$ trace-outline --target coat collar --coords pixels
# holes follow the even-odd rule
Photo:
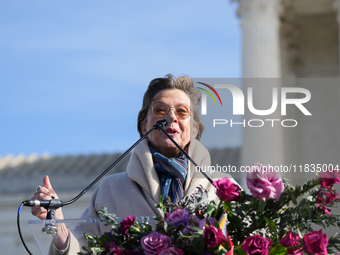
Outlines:
[[[161,191],[159,182],[159,178],[154,166],[152,155],[149,148],[148,140],[144,139],[133,151],[127,168],[127,172],[128,176],[131,180],[135,182],[149,194],[153,199],[157,203],[159,203]],[[211,186],[206,182],[208,182],[203,175],[195,170],[195,166],[190,162],[189,164],[187,178],[184,187],[185,195],[189,195],[193,193],[198,186],[201,185],[204,187]],[[191,139],[189,150],[189,156],[200,166],[206,165],[204,166],[210,165],[210,155],[208,151],[199,141],[195,139]]]

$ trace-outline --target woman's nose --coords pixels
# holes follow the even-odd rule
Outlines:
[[[168,115],[169,118],[170,116],[171,120],[177,122],[178,120],[178,118],[176,114],[176,109],[172,108],[171,107]]]

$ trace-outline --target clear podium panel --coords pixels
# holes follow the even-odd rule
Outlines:
[[[58,228],[59,228],[61,224],[65,224],[66,228],[73,232],[78,224],[88,224],[89,227],[94,228],[98,228],[100,224],[105,225],[105,222],[101,222],[97,217],[92,219],[79,219],[57,220],[32,220],[28,221],[29,227],[37,243],[42,255],[48,255],[51,244],[53,239],[53,235]]]
[[[55,220],[31,220],[27,222],[31,231],[40,250],[42,255],[48,255],[53,240],[53,236],[56,232],[56,231],[62,227],[66,227],[75,236],[83,235],[85,233],[79,233],[79,229],[93,229],[101,230],[102,234],[110,231],[110,227],[105,226],[106,222],[107,221],[96,218],[91,218],[87,219],[77,219]],[[141,223],[144,222],[148,223],[152,225],[153,220],[146,216],[147,217],[135,217],[135,220]],[[125,218],[119,218],[119,217],[115,219],[119,222]]]

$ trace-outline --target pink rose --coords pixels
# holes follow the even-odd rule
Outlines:
[[[245,239],[241,246],[241,248],[245,251],[246,255],[254,255],[252,254],[261,255],[268,255],[269,251],[269,247],[270,248],[272,244],[271,240],[258,235],[254,235],[246,238]]]
[[[326,235],[324,234],[323,234],[322,230],[318,230],[320,231],[313,231],[303,237],[303,249],[307,252],[313,254],[322,255],[327,254],[328,239]]]
[[[183,255],[184,253],[184,251],[176,247],[171,247],[167,248],[162,248],[158,250],[158,255]]]
[[[236,201],[240,201],[240,194],[241,188],[237,185],[232,182],[231,182],[229,178],[224,178],[217,181],[214,181],[213,184],[216,188],[217,189],[216,193],[218,197],[222,200],[226,202]]]
[[[164,248],[171,247],[172,243],[171,238],[167,236],[161,234],[157,232],[153,232],[148,235],[141,238],[141,245],[144,250],[144,254],[149,255],[156,255],[158,250],[162,248]]]
[[[278,200],[280,197],[284,190],[284,186],[280,177],[279,173],[274,171],[273,167],[269,166],[264,166],[256,162],[252,167],[247,173],[247,186],[251,192],[253,196],[260,199],[264,201],[268,198]]]
[[[318,205],[325,213],[330,215],[331,214],[326,207],[325,204],[329,204],[336,199],[337,199],[338,195],[338,193],[330,192],[331,193],[326,192],[322,192],[325,198],[322,198],[319,194],[318,197]]]
[[[123,219],[122,223],[121,221],[121,226],[119,230],[121,234],[123,234],[128,242],[129,239],[128,234],[128,231],[132,225],[133,225],[135,221],[135,217],[134,216],[132,217],[128,216],[127,218]]]
[[[176,225],[176,226],[180,226],[186,223],[188,223],[187,222],[189,218],[189,212],[187,210],[183,209],[178,209],[169,214],[169,215],[166,220],[170,223]]]
[[[340,177],[338,171],[338,170],[331,169],[327,169],[327,171],[325,172],[321,172],[319,175],[319,179],[321,179],[321,183],[320,181],[321,186],[325,188],[325,189],[329,189],[333,187],[334,184],[339,183],[340,183]]]
[[[292,231],[290,230],[286,235],[285,237],[280,240],[280,244],[283,246],[288,247],[296,246],[300,245],[300,244],[299,240],[302,239],[298,236],[300,235],[293,235]],[[295,248],[297,249],[292,249],[288,250],[288,254],[300,255],[304,254],[301,252],[297,252],[302,248]]]
[[[222,243],[226,242],[226,239],[221,229],[217,228],[216,227],[211,225],[212,226],[205,227],[204,231],[203,232],[203,238],[208,247],[213,248],[214,248],[221,245]]]

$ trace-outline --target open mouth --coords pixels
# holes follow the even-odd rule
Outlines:
[[[167,130],[166,128],[166,131],[169,135],[174,134],[178,134],[179,133],[176,129],[172,128],[168,128]]]

